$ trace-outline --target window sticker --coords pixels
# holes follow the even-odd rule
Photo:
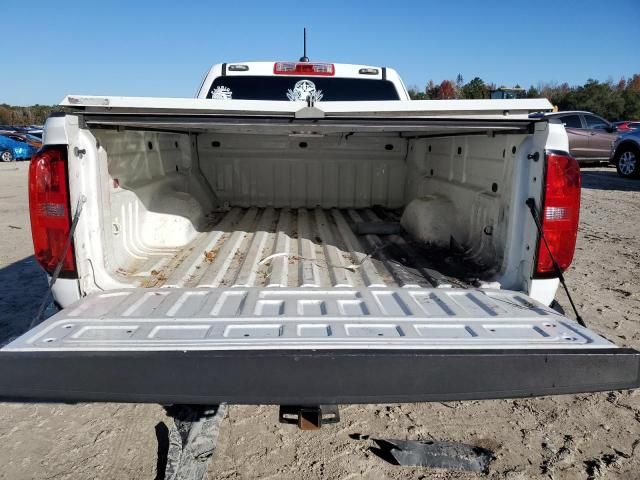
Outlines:
[[[232,92],[228,87],[224,86],[218,86],[212,90],[211,93],[211,99],[225,100],[232,99]]]
[[[304,79],[297,82],[292,90],[288,88],[287,96],[290,101],[306,101],[310,96],[311,102],[318,102],[322,99],[323,95],[322,90],[317,90],[315,85],[312,81]]]

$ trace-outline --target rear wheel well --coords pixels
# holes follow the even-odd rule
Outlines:
[[[628,148],[626,147],[631,147],[637,151],[640,151],[640,145],[636,142],[632,140],[626,140],[617,145],[616,149],[612,158],[612,162],[614,165],[617,164],[619,158],[622,152],[623,152]]]

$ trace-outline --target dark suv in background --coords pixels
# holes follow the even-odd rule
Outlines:
[[[610,122],[590,112],[574,111],[566,111],[545,115],[553,122],[563,123],[569,138],[569,146],[570,152],[580,163],[599,162],[608,162],[611,156],[613,143],[616,139],[618,135],[616,127]]]
[[[616,141],[612,152],[611,161],[615,166],[619,175],[626,178],[640,178],[640,129],[621,134]]]

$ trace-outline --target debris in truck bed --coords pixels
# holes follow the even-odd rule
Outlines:
[[[285,252],[281,252],[275,254],[269,255],[258,262],[258,265],[263,265],[267,264],[274,259],[280,257],[285,257],[289,260],[289,264],[299,261],[306,261],[314,263],[317,266],[321,268],[340,268],[349,270],[353,272],[362,265],[365,260],[372,255],[365,255],[359,262],[342,265],[326,263],[326,260],[322,261],[313,258],[303,257],[296,255],[291,255]],[[342,259],[349,259],[349,255],[343,255]]]
[[[481,264],[475,259],[469,257],[465,249],[436,247],[432,245],[426,245],[409,238],[408,243],[418,253],[413,258],[420,262],[426,262],[423,267],[430,268],[438,272],[442,272],[446,277],[450,281],[462,287],[466,287],[491,280],[495,272],[494,268]]]
[[[400,234],[402,229],[400,223],[394,222],[360,222],[353,225],[354,232],[359,235],[365,235],[369,234],[378,235],[387,235]]]
[[[400,211],[377,208],[368,209],[244,208],[235,207],[226,212],[216,212],[218,223],[209,226],[190,243],[181,248],[171,248],[156,252],[147,258],[137,259],[135,264],[126,266],[131,280],[144,287],[159,286],[183,287],[232,285],[297,287],[302,286],[400,286],[445,287],[474,285],[477,278],[489,280],[486,267],[474,263],[462,254],[445,249],[439,249],[413,241],[399,226]],[[162,275],[148,275],[152,268],[156,271],[162,270]]]
[[[384,253],[391,259],[407,269],[420,272],[428,277],[439,286],[454,286],[464,288],[477,285],[479,281],[489,281],[495,272],[492,267],[481,264],[475,259],[469,257],[467,249],[451,236],[448,247],[426,244],[414,238],[400,227],[400,234],[386,237],[391,243]],[[364,218],[374,224],[379,223],[399,223],[403,213],[402,209],[386,209],[380,206],[375,206],[364,211]]]
[[[209,263],[212,263],[215,259],[219,249],[211,249],[213,250],[205,251],[204,253],[205,261]]]

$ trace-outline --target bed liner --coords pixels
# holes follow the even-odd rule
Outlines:
[[[240,287],[433,287],[468,286],[460,277],[449,277],[439,272],[435,266],[442,257],[442,252],[416,245],[399,226],[400,212],[376,207],[368,209],[247,208],[235,207],[211,213],[209,227],[184,248],[156,251],[117,273],[141,287],[207,287],[211,288]],[[467,269],[469,273],[479,269],[470,262]],[[363,230],[380,233],[357,234]]]

